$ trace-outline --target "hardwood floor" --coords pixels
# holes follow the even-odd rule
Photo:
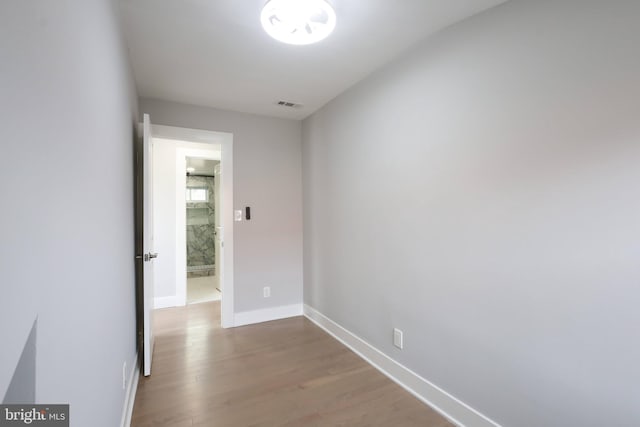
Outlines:
[[[156,340],[151,378],[140,377],[131,427],[169,426],[173,427],[316,426],[416,426],[436,427],[453,426],[441,416],[380,373],[307,319],[299,317],[230,329],[220,328],[220,301],[156,311],[155,319]]]

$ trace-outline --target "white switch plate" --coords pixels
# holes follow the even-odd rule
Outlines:
[[[243,215],[242,210],[234,210],[234,221],[238,222],[242,221],[242,219]]]
[[[393,345],[400,349],[403,349],[403,333],[400,329],[394,328],[393,333]]]
[[[270,297],[270,288],[271,287],[267,286],[263,288],[263,297],[266,298]]]

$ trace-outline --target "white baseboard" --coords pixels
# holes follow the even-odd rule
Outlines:
[[[440,388],[394,360],[357,336],[330,319],[312,307],[304,304],[304,315],[309,319],[357,354],[388,377],[458,426],[463,427],[500,427],[500,425],[490,419]]]
[[[233,325],[234,327],[280,319],[297,316],[301,316],[303,313],[303,309],[302,304],[293,304],[291,305],[281,306],[257,310],[251,311],[239,312],[235,312]]]
[[[121,422],[121,427],[130,427],[132,415],[140,373],[140,367],[138,361],[138,356],[137,352],[132,365],[130,365],[135,367],[131,371],[128,381],[128,385],[125,397]]]
[[[175,307],[180,305],[177,296],[168,296],[166,297],[155,297],[154,300],[154,309],[159,309],[164,308]]]

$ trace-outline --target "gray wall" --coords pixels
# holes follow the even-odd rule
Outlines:
[[[305,302],[469,405],[505,426],[636,426],[640,424],[640,343],[638,339],[640,284],[640,119],[640,1],[511,1],[446,30],[345,92],[303,123],[303,158]],[[405,350],[392,348],[392,327],[405,331]]]
[[[234,209],[240,209],[251,205],[252,220],[234,223],[234,305],[237,312],[248,311],[298,303],[302,303],[302,218],[300,122],[225,111],[170,102],[142,98],[140,102],[140,113],[150,113],[151,122],[157,124],[233,133]],[[271,286],[271,298],[265,299],[262,295],[263,286]]]
[[[120,422],[125,394],[122,388],[122,367],[125,360],[130,368],[135,356],[133,176],[133,126],[137,113],[136,96],[114,9],[110,1],[3,0],[0,4],[0,131],[0,200],[0,334],[2,341],[0,356],[0,395],[4,397],[36,316],[38,320],[36,347],[36,401],[43,403],[71,403],[71,426],[117,426]]]

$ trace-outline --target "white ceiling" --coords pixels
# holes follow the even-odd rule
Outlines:
[[[260,25],[260,11],[266,0],[120,0],[126,36],[138,90],[140,96],[283,118],[302,119],[314,112],[343,91],[420,40],[445,27],[505,1],[500,0],[329,0],[336,10],[337,26],[333,34],[317,44],[305,46],[286,45],[269,38]],[[275,105],[279,99],[303,104],[303,108],[291,109]]]

